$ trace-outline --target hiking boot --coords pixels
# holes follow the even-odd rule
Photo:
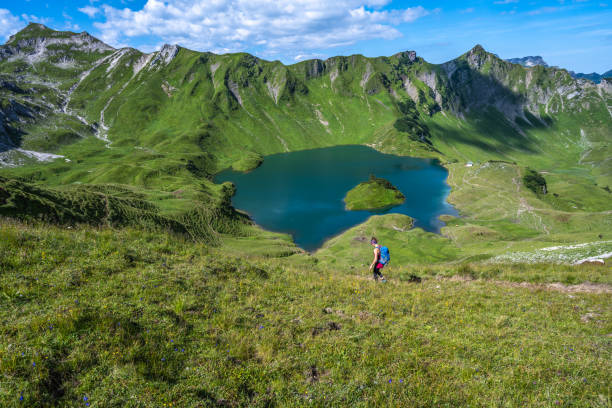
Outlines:
[[[381,279],[381,283],[386,283],[387,281],[383,276]]]

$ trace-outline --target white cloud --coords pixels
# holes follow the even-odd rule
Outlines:
[[[427,10],[421,6],[390,10],[381,8],[389,4],[390,0],[197,0],[148,0],[141,10],[119,9],[106,5],[100,6],[107,21],[94,23],[101,33],[101,38],[112,45],[128,42],[130,38],[145,36],[159,37],[163,42],[174,43],[193,49],[229,52],[246,50],[252,47],[260,49],[265,54],[289,53],[293,55],[307,55],[311,50],[325,49],[369,39],[392,39],[401,36],[398,25],[412,22],[437,10]]]
[[[528,12],[527,14],[532,16],[536,15],[552,13],[556,12],[560,10],[560,8],[556,7],[541,7],[541,8]]]
[[[11,14],[10,10],[0,8],[0,39],[4,40],[8,39],[8,37],[24,27],[25,24],[23,20],[20,18]]]
[[[519,0],[501,0],[497,1],[494,1],[494,4],[505,4],[518,3]]]
[[[300,61],[310,59],[320,59],[325,58],[325,54],[315,53],[299,53],[293,57],[294,61]]]
[[[91,6],[87,6],[80,8],[77,10],[87,15],[91,18],[95,17],[101,11],[99,8]]]

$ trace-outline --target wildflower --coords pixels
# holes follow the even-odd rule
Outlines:
[[[403,383],[403,379],[400,379],[399,382],[402,383]]]
[[[165,358],[161,358],[161,361],[165,361]]]
[[[186,350],[183,348],[182,347],[181,352],[184,352]]]
[[[263,329],[264,327],[265,326],[261,325],[260,324],[259,329]]]
[[[392,383],[392,379],[389,379],[389,383]]]
[[[33,361],[32,366],[35,367],[36,365],[35,361],[34,363]]]
[[[174,351],[178,351],[178,348],[175,348]]]
[[[87,396],[83,396],[83,401],[86,401],[84,402],[88,401],[88,397]]]
[[[20,394],[19,401],[23,401],[24,397],[23,398],[23,394]]]

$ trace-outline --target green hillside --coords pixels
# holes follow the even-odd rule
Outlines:
[[[344,199],[347,210],[366,210],[377,209],[399,205],[405,201],[405,197],[398,189],[385,179],[376,177],[372,174],[369,180],[361,183],[348,191]]]
[[[164,407],[238,406],[477,406],[606,406],[610,403],[609,380],[612,370],[609,344],[611,276],[609,266],[484,266],[464,264],[440,268],[424,267],[398,268],[392,263],[384,273],[390,282],[376,285],[367,279],[366,270],[342,270],[317,265],[312,257],[300,253],[281,260],[250,257],[172,236],[139,229],[94,229],[80,226],[69,230],[46,225],[17,223],[0,219],[0,336],[1,406],[99,406]],[[551,284],[547,282],[567,282],[573,285]]]

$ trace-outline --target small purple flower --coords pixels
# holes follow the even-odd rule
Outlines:
[[[23,401],[24,397],[23,398],[23,394],[20,394],[19,401]]]
[[[32,366],[35,367],[36,365],[35,361],[34,363],[33,361]]]
[[[569,350],[573,352],[574,350],[574,349],[570,347]]]
[[[183,348],[182,347],[181,352],[184,352],[186,350]]]
[[[25,353],[23,352],[22,351],[21,356],[25,356]]]
[[[403,379],[400,379],[399,382],[402,383],[403,383]]]
[[[87,402],[86,401],[85,406],[90,406],[90,404],[91,403]]]
[[[161,358],[161,361],[165,361],[165,358]]]
[[[178,348],[174,348],[174,351],[178,351]]]
[[[175,341],[171,339],[170,342],[173,343]]]
[[[87,396],[83,396],[83,401],[86,401],[84,402],[88,401],[88,397]]]
[[[265,326],[261,325],[260,324],[259,329],[263,329],[264,327]]]
[[[392,379],[389,379],[389,383],[392,383]]]

